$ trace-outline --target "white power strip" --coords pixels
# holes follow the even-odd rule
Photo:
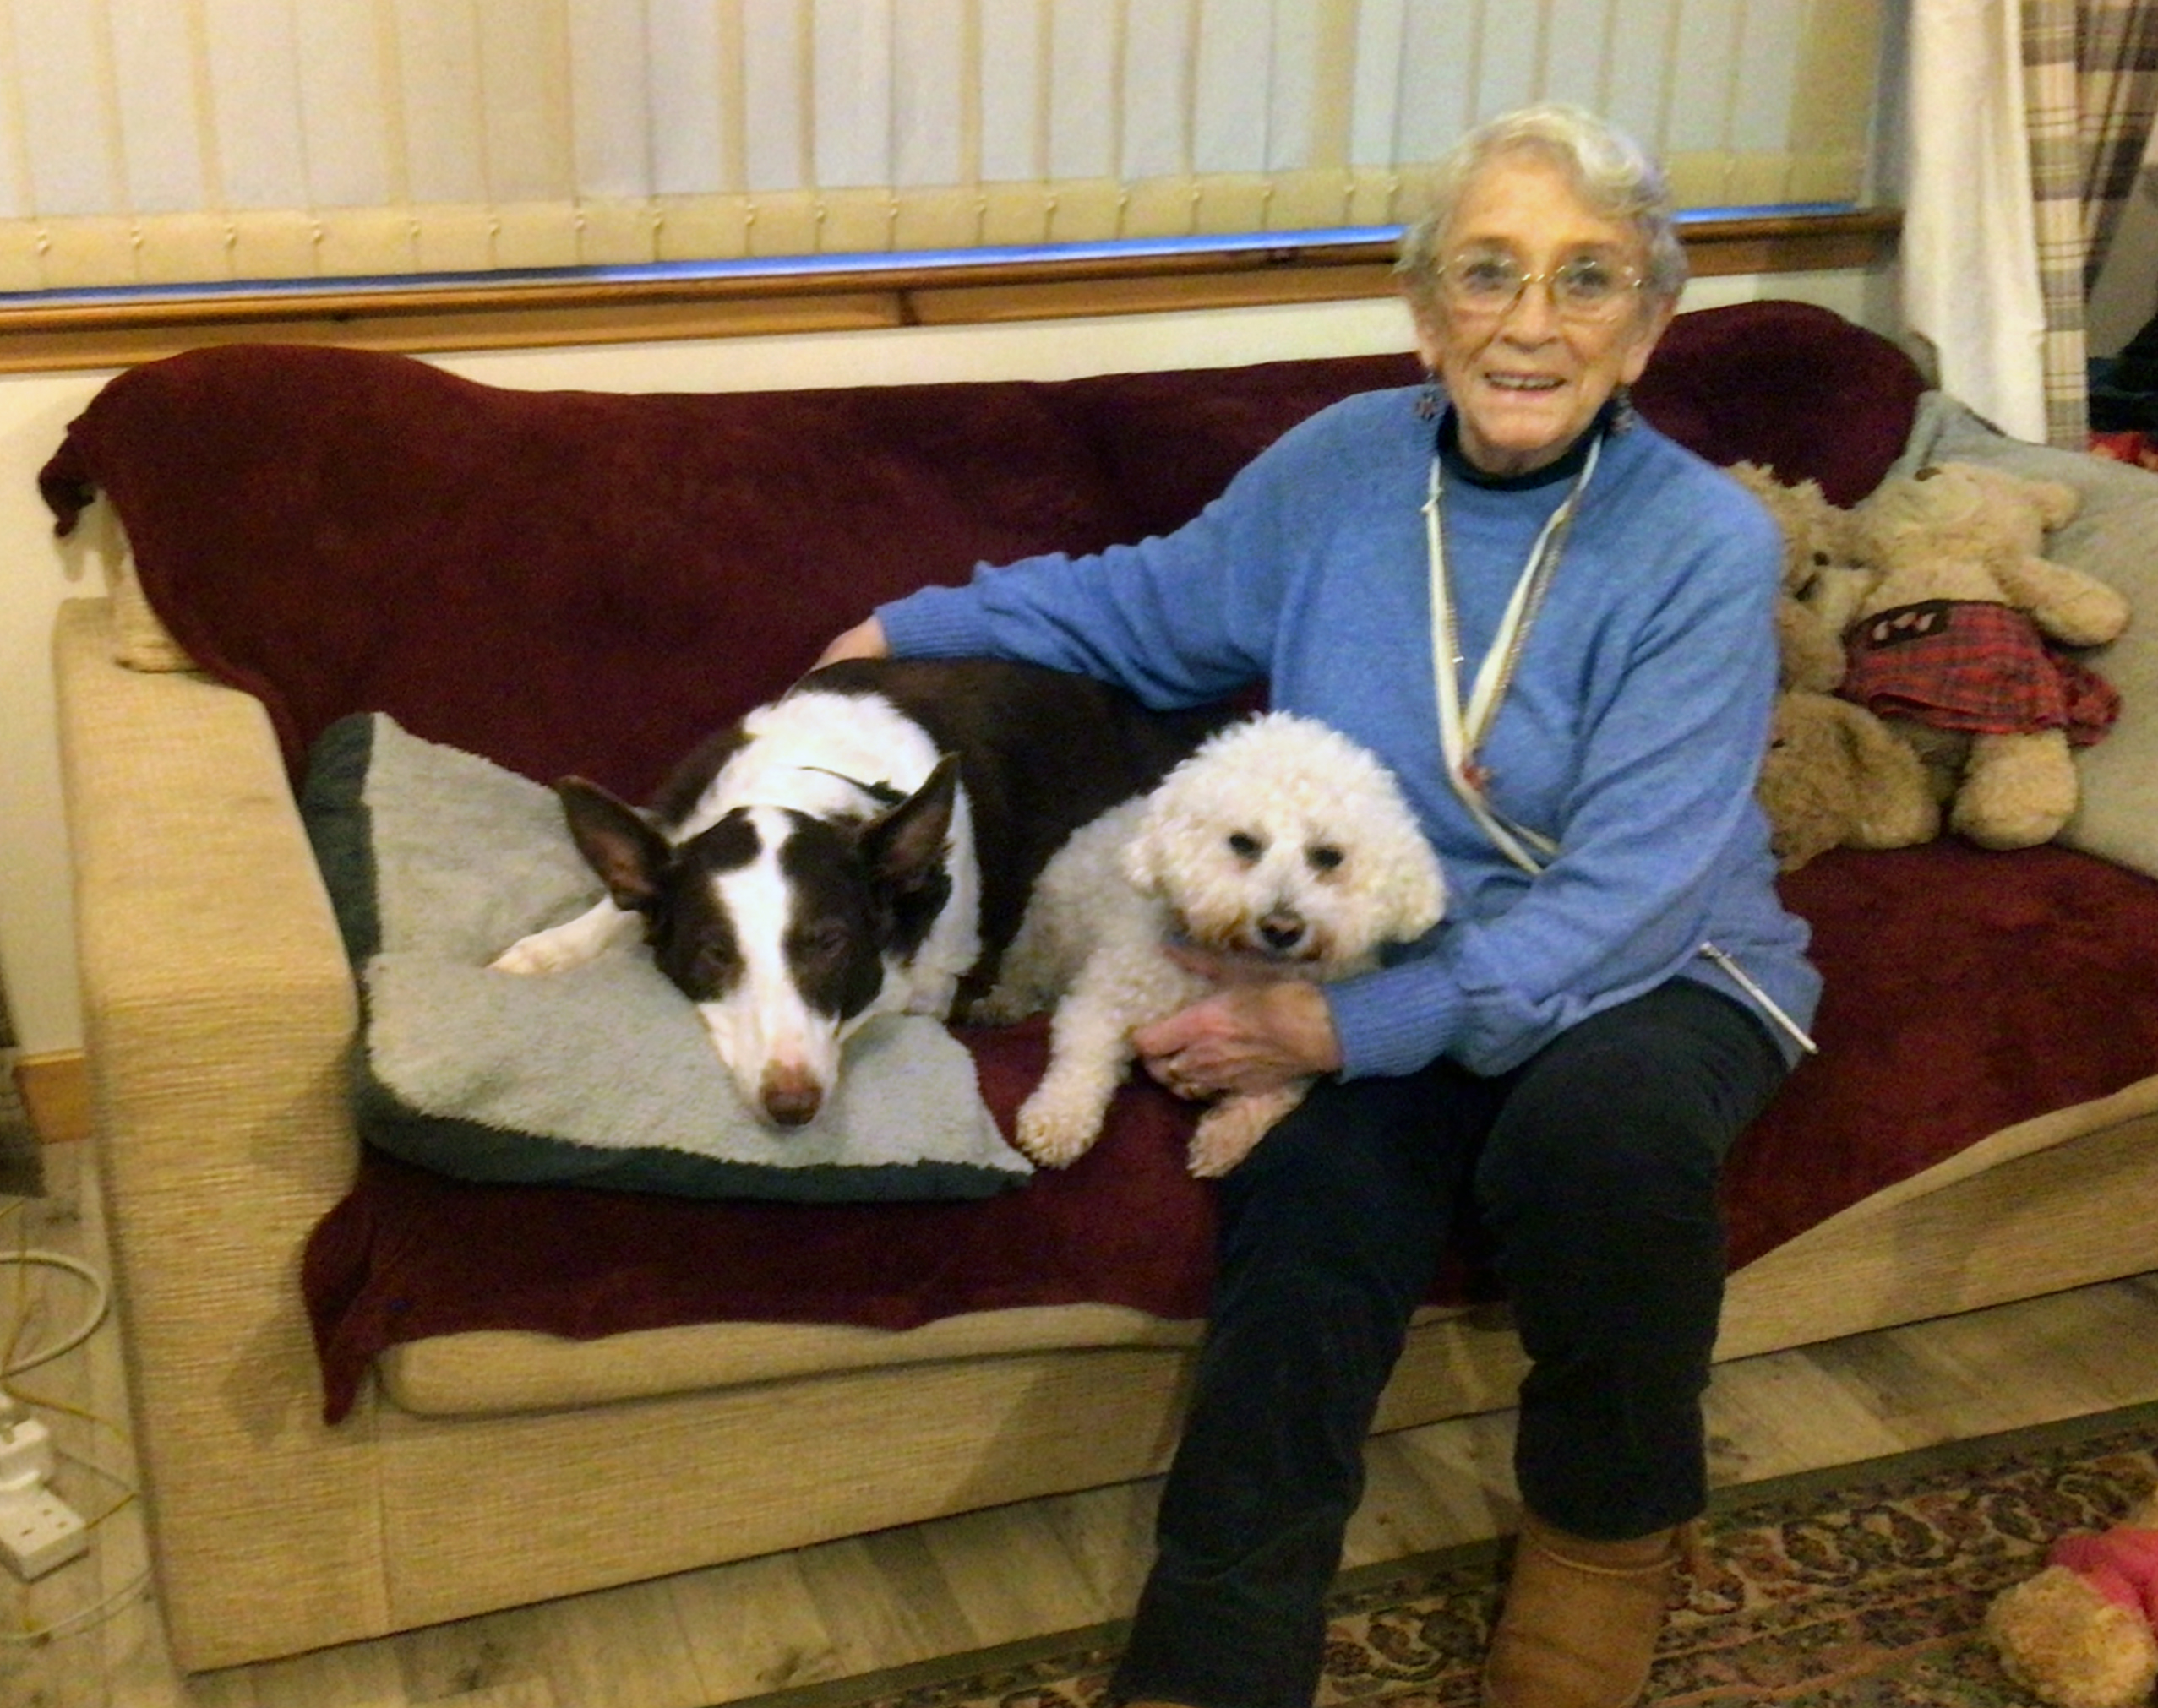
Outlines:
[[[41,1484],[27,1490],[0,1491],[0,1558],[16,1576],[27,1583],[86,1553],[89,1544],[85,1520],[49,1488]]]
[[[89,1547],[85,1521],[48,1487],[57,1461],[50,1432],[41,1420],[19,1416],[11,1401],[0,1417],[0,1558],[17,1577],[29,1582],[83,1555]]]

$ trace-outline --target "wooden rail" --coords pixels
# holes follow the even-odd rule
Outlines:
[[[778,275],[649,276],[365,286],[127,297],[38,299],[0,307],[0,373],[123,367],[205,344],[246,340],[327,343],[406,351],[525,347],[999,322],[1365,298],[1391,294],[1391,246],[1376,242],[1247,248],[1158,255],[1115,255],[798,272]],[[1696,275],[1869,268],[1892,254],[1900,217],[1894,209],[1828,215],[1736,219],[1690,223],[1682,232]]]

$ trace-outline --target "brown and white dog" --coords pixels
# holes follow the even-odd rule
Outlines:
[[[584,963],[640,928],[660,969],[691,1001],[748,1105],[776,1125],[812,1121],[836,1080],[845,1040],[873,1015],[899,1011],[944,1016],[992,983],[998,956],[1016,932],[1033,879],[1071,832],[1118,802],[1147,790],[1225,718],[1218,710],[1153,715],[1122,693],[1087,678],[1032,666],[983,660],[851,661],[826,667],[697,747],[642,811],[574,776],[556,785],[573,838],[608,893],[585,915],[520,939],[492,964],[504,972],[539,975]]]

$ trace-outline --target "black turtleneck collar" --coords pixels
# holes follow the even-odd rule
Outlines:
[[[1536,469],[1518,476],[1499,476],[1480,470],[1472,464],[1460,449],[1458,414],[1450,404],[1442,411],[1437,427],[1437,450],[1447,477],[1496,492],[1531,490],[1576,477],[1583,465],[1594,440],[1608,432],[1617,410],[1616,400],[1608,400],[1592,422],[1560,457]]]

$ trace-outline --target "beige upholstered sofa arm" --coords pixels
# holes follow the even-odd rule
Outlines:
[[[278,1607],[278,1640],[294,1647],[295,1578],[314,1580],[324,1634],[350,1626],[356,1586],[382,1583],[373,1482],[339,1463],[373,1428],[368,1406],[334,1433],[321,1425],[319,1384],[298,1283],[302,1245],[310,1228],[350,1185],[358,1156],[345,1085],[357,1005],[346,962],[268,720],[254,699],[192,674],[143,674],[114,664],[109,604],[84,599],[63,605],[54,637],[63,775],[74,862],[87,1054],[141,1452],[157,1498],[153,1519],[172,1640],[183,1666],[205,1666],[251,1642],[232,1622],[253,1601]],[[196,1584],[215,1600],[216,1613],[193,1606]]]

